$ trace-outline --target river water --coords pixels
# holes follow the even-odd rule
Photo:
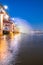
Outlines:
[[[11,35],[6,35],[0,36],[0,65],[43,65],[43,34],[36,34],[32,35],[24,34],[13,34]]]

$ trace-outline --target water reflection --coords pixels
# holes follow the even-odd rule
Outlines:
[[[14,34],[16,35],[11,34],[13,35],[8,35],[0,36],[0,65],[12,65],[10,63],[13,59],[14,54],[15,56],[16,59],[16,54],[18,53],[19,49],[19,44],[18,44],[20,41],[20,34]],[[15,60],[14,61],[15,63]]]
[[[0,37],[0,65],[43,65],[43,35],[35,35],[21,34],[13,34],[15,35],[11,34],[13,35],[5,35]]]

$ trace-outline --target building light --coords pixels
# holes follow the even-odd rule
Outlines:
[[[14,22],[14,18],[10,18],[13,20]]]
[[[6,5],[3,6],[5,7],[3,8],[8,9],[8,6]]]

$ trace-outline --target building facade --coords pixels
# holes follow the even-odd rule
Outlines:
[[[3,6],[1,4],[0,7],[0,35],[3,34],[3,31],[12,32],[14,32],[14,28],[15,24],[14,25],[13,21],[10,20],[10,17],[6,12]]]

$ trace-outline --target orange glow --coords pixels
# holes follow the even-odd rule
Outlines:
[[[8,47],[5,40],[3,39],[4,40],[0,39],[0,61],[3,62],[7,55],[7,53],[8,51],[7,52]]]

